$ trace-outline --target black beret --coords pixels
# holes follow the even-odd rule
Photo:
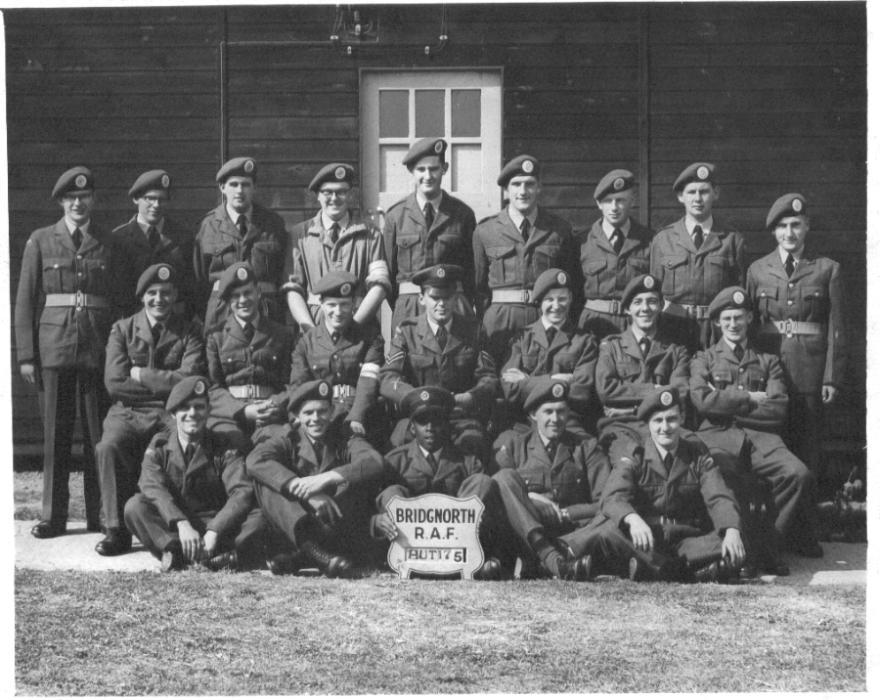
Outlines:
[[[289,412],[296,413],[302,404],[309,400],[324,400],[330,402],[332,398],[331,384],[324,380],[315,380],[303,384],[298,387],[289,394],[288,407]]]
[[[662,303],[663,297],[660,282],[657,278],[649,274],[645,274],[634,278],[627,284],[622,295],[621,305],[624,310],[628,308],[634,297],[638,294],[646,292],[653,292],[657,293]]]
[[[323,297],[354,297],[358,281],[358,277],[352,273],[344,270],[332,271],[325,275],[313,285],[312,292]]]
[[[192,398],[197,397],[208,399],[208,381],[205,377],[196,375],[186,377],[173,386],[166,401],[166,411],[172,413],[185,402]]]
[[[767,216],[766,223],[766,228],[770,229],[774,228],[779,219],[790,216],[807,216],[807,207],[805,198],[801,194],[795,193],[788,193],[777,199],[771,207]]]
[[[532,293],[532,299],[535,304],[540,304],[543,297],[550,289],[564,288],[572,290],[570,276],[564,271],[558,268],[550,268],[539,275],[533,286]]]
[[[167,192],[171,189],[171,180],[170,175],[164,170],[159,169],[148,171],[140,175],[129,190],[129,197],[133,198],[137,198],[144,193],[153,190],[163,190]]]
[[[600,201],[609,194],[620,192],[630,189],[635,186],[635,177],[632,172],[624,169],[615,169],[606,174],[599,182],[594,191],[594,200]]]
[[[748,295],[745,289],[739,286],[732,286],[724,289],[713,299],[709,306],[708,312],[711,319],[715,318],[723,311],[729,309],[742,309],[751,310],[752,306]]]
[[[412,277],[412,283],[419,285],[423,288],[428,287],[445,288],[455,286],[463,278],[464,271],[461,266],[449,264],[441,264],[425,268],[416,272]]]
[[[528,395],[524,403],[524,407],[527,413],[545,403],[551,402],[566,401],[568,397],[569,389],[568,383],[549,379],[542,379],[537,382],[535,387]]]
[[[331,163],[321,168],[309,184],[309,191],[317,192],[322,184],[326,182],[344,182],[352,186],[354,179],[354,170],[353,166],[343,163]]]
[[[410,390],[403,398],[400,405],[402,415],[407,416],[413,419],[425,413],[434,412],[441,414],[447,420],[451,415],[455,405],[454,396],[451,392],[443,388],[435,386],[426,386]]]
[[[150,266],[141,274],[137,282],[136,289],[136,298],[142,297],[151,284],[160,283],[166,283],[177,284],[177,274],[175,268],[169,264],[165,263],[158,263]]]
[[[218,171],[216,175],[216,182],[223,184],[230,176],[241,176],[256,179],[257,165],[255,159],[248,157],[236,157],[226,162]]]
[[[429,137],[420,140],[413,144],[404,158],[403,163],[408,169],[412,170],[420,159],[429,156],[436,156],[440,158],[441,162],[445,162],[445,155],[447,148],[447,142],[441,138]]]
[[[497,184],[502,187],[506,187],[508,183],[513,177],[521,175],[530,176],[540,179],[540,164],[533,156],[523,154],[518,156],[510,161],[504,166],[499,175],[497,180]]]
[[[218,285],[218,294],[221,299],[227,300],[233,289],[248,283],[257,281],[255,273],[250,263],[245,261],[239,261],[234,263],[224,270],[220,278]]]
[[[679,175],[676,179],[673,185],[674,191],[679,192],[688,184],[692,182],[706,182],[715,183],[715,165],[707,162],[696,162],[686,167]]]
[[[671,386],[656,388],[644,398],[637,409],[637,418],[643,422],[648,420],[655,412],[666,410],[674,406],[680,406],[680,399],[678,390]]]
[[[84,166],[76,166],[64,172],[57,181],[52,191],[52,198],[57,199],[71,192],[78,192],[93,191],[95,186],[93,174],[90,169]]]

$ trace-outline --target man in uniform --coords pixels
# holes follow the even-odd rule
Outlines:
[[[685,348],[672,340],[661,318],[663,299],[659,279],[649,274],[636,277],[626,286],[620,303],[630,317],[629,327],[623,333],[607,336],[600,344],[595,377],[597,394],[603,406],[605,417],[599,421],[599,431],[608,436],[617,428],[627,432],[626,427],[637,422],[635,415],[638,407],[645,397],[653,394],[657,386],[672,385],[683,393],[687,391],[689,354]]]
[[[569,223],[538,206],[541,168],[539,162],[529,155],[520,155],[505,165],[496,182],[504,189],[509,202],[508,207],[497,214],[481,221],[475,230],[473,245],[477,312],[481,315],[488,342],[487,348],[497,366],[503,366],[509,354],[511,340],[524,328],[538,319],[538,312],[532,302],[532,288],[538,276],[548,268],[559,267],[577,281],[579,272],[576,243]]]
[[[734,496],[704,445],[695,437],[686,439],[681,433],[682,414],[678,391],[672,387],[662,387],[645,396],[638,410],[638,419],[647,423],[647,436],[624,445],[613,456],[613,470],[605,485],[601,506],[606,522],[597,522],[592,551],[598,566],[607,571],[627,570],[631,579],[670,579],[690,582],[727,581],[735,575],[745,558],[745,549],[741,535],[740,513]]]
[[[329,577],[352,577],[355,573],[356,559],[371,555],[374,545],[368,533],[373,500],[378,492],[383,472],[382,457],[362,438],[357,435],[346,441],[337,431],[331,430],[331,385],[323,379],[304,383],[290,394],[290,410],[297,423],[260,441],[247,457],[247,469],[253,480],[258,501],[270,523],[282,534],[292,551],[279,553],[270,564],[270,570],[280,573],[304,556]]]
[[[419,270],[442,263],[459,265],[464,270],[461,293],[457,298],[455,311],[461,315],[473,314],[473,267],[472,236],[476,224],[474,212],[463,202],[451,196],[442,189],[442,180],[450,165],[446,162],[447,141],[429,136],[413,144],[403,161],[415,181],[415,192],[395,204],[388,210],[383,230],[384,246],[394,287],[389,297],[393,310],[391,327],[396,328],[404,318],[418,315],[421,311],[418,301],[420,290],[411,280],[413,274]]]
[[[786,538],[796,542],[799,551],[821,551],[815,537],[815,517],[812,506],[815,479],[804,464],[787,449],[779,435],[786,420],[788,397],[783,370],[777,356],[756,351],[748,341],[748,330],[752,320],[751,303],[744,288],[731,286],[721,291],[710,304],[709,315],[721,332],[722,338],[711,348],[697,353],[690,365],[690,398],[702,421],[698,434],[738,494],[741,508],[747,498],[741,472],[746,470],[770,484],[775,504],[775,534],[780,543]],[[778,561],[776,542],[756,542],[747,531],[750,554],[749,570],[760,565],[771,573],[785,572],[785,565]]]
[[[195,239],[194,262],[196,282],[201,287],[197,291],[199,304],[205,309],[205,335],[223,328],[229,307],[219,298],[219,280],[224,270],[237,261],[251,262],[269,318],[282,324],[285,320],[284,305],[278,296],[283,276],[284,260],[289,254],[289,244],[283,220],[275,213],[254,202],[256,186],[257,164],[251,157],[237,157],[226,162],[217,172],[216,179],[224,201],[203,219]]]
[[[583,274],[585,303],[578,325],[581,330],[590,332],[600,339],[608,335],[623,332],[626,328],[629,318],[620,302],[623,290],[634,277],[649,272],[650,258],[650,243],[654,233],[633,219],[631,213],[636,201],[636,182],[632,171],[616,169],[607,173],[599,182],[594,191],[594,198],[602,216],[588,231],[578,236],[580,251],[580,263]]]
[[[524,403],[534,425],[528,433],[509,432],[494,455],[493,466],[498,470],[494,476],[510,523],[523,549],[536,561],[545,575],[572,580],[588,580],[591,575],[591,558],[587,552],[591,538],[590,522],[598,513],[600,496],[610,470],[608,459],[592,437],[584,441],[565,429],[568,416],[568,387],[566,383],[545,379],[538,382]]]
[[[398,533],[394,522],[386,511],[387,503],[395,496],[408,498],[430,493],[438,493],[460,498],[477,495],[485,507],[479,529],[480,539],[486,558],[474,577],[481,579],[499,579],[505,567],[512,572],[515,554],[510,548],[509,530],[496,483],[486,474],[483,463],[476,456],[464,454],[452,444],[450,418],[455,405],[453,394],[439,387],[420,387],[407,392],[401,403],[401,411],[410,421],[409,430],[413,438],[408,444],[395,448],[385,456],[387,479],[391,484],[382,490],[376,500],[378,515],[374,516],[371,529],[378,535],[393,541]]]
[[[405,320],[394,332],[388,357],[380,372],[380,394],[399,408],[404,397],[415,387],[438,386],[454,393],[455,405],[452,416],[455,443],[467,453],[486,458],[488,449],[484,426],[498,390],[498,381],[494,363],[485,349],[485,336],[477,319],[457,315],[453,311],[455,293],[463,271],[459,266],[442,264],[421,270],[413,276],[413,282],[421,287],[420,304],[426,312],[422,315]],[[404,442],[408,419],[400,418],[390,441],[396,447]]]
[[[122,298],[121,290],[128,288],[124,281],[126,253],[116,241],[90,220],[95,200],[93,175],[88,168],[77,166],[61,174],[51,193],[63,211],[63,217],[54,225],[33,231],[25,247],[15,305],[14,321],[17,358],[22,379],[42,392],[41,410],[43,421],[43,486],[42,519],[31,531],[36,538],[48,538],[66,533],[69,498],[68,483],[74,425],[78,405],[83,431],[83,461],[87,531],[100,531],[100,496],[94,461],[94,448],[101,439],[101,417],[108,403],[101,379],[105,348],[111,324],[127,300]]]
[[[133,495],[125,506],[125,522],[153,556],[160,559],[162,572],[184,569],[190,563],[202,563],[210,570],[249,568],[261,562],[265,552],[265,520],[255,502],[253,487],[245,472],[244,457],[238,446],[205,428],[210,408],[206,378],[197,375],[185,378],[175,385],[167,399],[166,410],[173,415],[174,425],[153,438],[144,456],[139,483],[140,492]]]
[[[113,230],[113,235],[124,240],[130,249],[132,257],[129,263],[132,267],[132,279],[136,279],[149,266],[160,262],[169,264],[182,275],[177,281],[178,293],[178,311],[192,317],[194,311],[192,281],[189,275],[183,275],[191,267],[193,255],[193,236],[166,215],[166,209],[171,198],[172,177],[164,170],[151,170],[141,174],[129,190],[129,195],[138,212],[127,222]]]
[[[708,317],[708,305],[719,291],[727,286],[743,284],[745,274],[745,254],[742,234],[715,220],[713,209],[720,195],[714,164],[697,161],[684,169],[672,186],[685,210],[685,216],[674,223],[658,231],[651,244],[651,273],[661,281],[662,292],[667,302],[666,313],[680,320],[679,341],[692,351],[710,346],[712,339],[712,327]]]
[[[509,417],[516,421],[516,428],[523,432],[529,429],[528,417],[523,410],[523,403],[535,386],[547,379],[566,382],[569,388],[568,397],[569,417],[566,429],[582,438],[587,437],[595,421],[594,378],[598,347],[592,334],[578,331],[569,317],[573,295],[572,282],[569,276],[559,268],[552,268],[540,274],[533,288],[534,303],[541,309],[541,317],[533,324],[529,325],[513,343],[511,355],[501,374],[501,385],[506,403],[512,409]]]
[[[320,298],[322,320],[299,339],[293,352],[290,386],[293,390],[307,382],[322,379],[332,383],[333,413],[331,420],[349,428],[351,433],[369,438],[374,445],[381,446],[387,436],[387,420],[383,420],[383,411],[378,410],[379,370],[383,362],[384,343],[377,324],[359,325],[354,322],[354,299],[358,280],[352,273],[345,271],[332,271],[316,282],[312,292]]]
[[[178,272],[168,264],[160,263],[148,267],[138,280],[136,293],[142,304],[142,310],[113,324],[107,345],[104,379],[110,398],[114,401],[104,421],[102,438],[96,449],[97,466],[101,492],[102,509],[106,536],[96,546],[96,551],[103,556],[115,556],[131,549],[131,533],[124,528],[123,510],[127,501],[136,491],[142,458],[151,438],[161,429],[165,419],[163,407],[174,385],[186,376],[203,374],[205,366],[201,324],[175,313],[173,308],[178,296],[177,286]]]
[[[267,318],[262,309],[260,286],[249,262],[235,262],[224,271],[219,281],[218,296],[230,311],[223,328],[207,335],[207,362],[210,381],[211,417],[209,427],[215,431],[236,432],[243,441],[265,426],[285,423],[287,416],[287,381],[290,371],[294,334],[291,328]]]
[[[391,291],[391,281],[383,247],[381,232],[354,217],[350,210],[354,177],[354,167],[343,163],[331,163],[321,168],[308,187],[317,196],[321,209],[316,216],[295,226],[292,232],[292,251],[286,262],[284,290],[287,294],[287,303],[293,317],[303,333],[320,321],[320,300],[314,292],[314,287],[328,272],[346,270],[357,277],[356,296],[358,303],[355,310],[354,321],[361,325],[377,320],[381,304]]]
[[[749,266],[746,286],[756,314],[756,347],[780,357],[789,389],[789,416],[787,438],[794,452],[808,466],[823,488],[822,459],[823,409],[835,402],[844,380],[846,339],[843,315],[843,294],[840,265],[831,259],[807,255],[804,242],[811,228],[805,197],[796,193],[789,193],[776,200],[767,216],[766,227],[775,234],[777,249]]]

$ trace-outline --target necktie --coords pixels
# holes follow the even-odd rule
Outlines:
[[[619,254],[623,244],[624,237],[622,232],[619,228],[615,228],[611,238],[611,241],[615,254]]]
[[[157,247],[160,241],[160,236],[158,230],[153,226],[149,226],[147,232],[147,236],[149,245],[153,250]]]
[[[555,459],[555,455],[557,447],[557,440],[549,440],[546,445],[546,450],[551,462]]]
[[[733,351],[735,356],[738,361],[742,361],[744,354],[744,349],[741,345],[737,343],[734,347]]]
[[[787,276],[790,278],[793,274],[795,268],[794,259],[792,255],[788,253],[784,266]]]
[[[331,334],[331,340],[334,345],[338,343],[340,336],[339,332],[334,332],[332,333]]]
[[[434,218],[434,213],[432,205],[428,202],[426,202],[423,211],[424,216],[426,224],[426,230],[430,230],[433,224]]]
[[[338,240],[340,228],[338,222],[334,222],[330,229],[330,238],[332,243],[336,244]]]
[[[520,226],[520,231],[524,242],[527,243],[528,241],[531,226],[530,221],[526,218],[524,218]]]
[[[243,327],[243,331],[245,336],[249,343],[253,340],[255,329],[252,323],[246,323]]]
[[[79,250],[83,240],[83,234],[81,230],[77,227],[72,234],[72,238],[75,249]]]
[[[243,239],[246,235],[248,226],[247,215],[240,215],[238,221],[238,225],[240,234]]]
[[[665,469],[667,474],[671,471],[674,461],[674,457],[671,452],[667,452],[667,453],[663,460]]]
[[[641,350],[644,357],[647,357],[651,347],[651,343],[650,339],[646,336],[639,340],[639,345]]]
[[[153,341],[154,348],[158,345],[161,335],[162,331],[162,324],[157,323],[152,326],[151,332]]]
[[[694,227],[693,234],[693,242],[696,249],[699,250],[703,244],[704,238],[702,227],[698,225]]]
[[[317,463],[319,467],[323,464],[325,451],[323,441],[316,441],[314,444],[314,449],[316,457]]]
[[[190,442],[185,449],[184,456],[186,464],[189,465],[195,452],[196,447],[194,443]]]
[[[557,333],[557,328],[554,326],[550,326],[545,331],[547,336],[548,346],[552,345]]]
[[[437,329],[436,338],[439,346],[441,350],[444,350],[446,346],[448,337],[448,333],[444,324],[440,324]]]
[[[436,473],[438,469],[438,462],[433,452],[429,452],[426,458],[434,473]]]

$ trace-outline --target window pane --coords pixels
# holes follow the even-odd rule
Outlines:
[[[452,90],[452,137],[479,137],[481,132],[481,90]]]
[[[445,136],[445,127],[444,90],[415,90],[416,137]]]
[[[396,137],[409,138],[408,91],[404,90],[381,90],[379,94],[379,138]]]
[[[408,151],[408,146],[404,145],[398,146],[380,146],[379,169],[379,192],[400,192],[407,191],[411,188],[409,172],[402,163],[403,159]]]
[[[481,147],[477,145],[452,145],[450,162],[451,166],[451,187],[453,192],[482,192],[482,170]]]

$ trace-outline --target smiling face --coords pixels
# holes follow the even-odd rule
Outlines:
[[[318,193],[318,199],[323,213],[333,221],[338,221],[342,219],[348,210],[351,190],[350,186],[344,182],[326,182],[321,184]]]
[[[252,177],[235,175],[229,177],[219,187],[225,198],[229,206],[236,212],[241,213],[249,211],[252,205],[256,187]]]
[[[572,298],[571,292],[567,288],[563,287],[549,290],[542,298],[540,305],[542,317],[546,322],[558,326],[562,324],[567,320]]]
[[[429,410],[421,413],[410,421],[410,429],[416,442],[424,449],[430,452],[435,452],[447,443],[450,432],[450,423],[440,411]]]
[[[60,204],[64,212],[65,217],[78,226],[84,225],[89,222],[91,213],[94,203],[94,194],[91,190],[67,193],[61,197]]]
[[[322,439],[329,428],[331,412],[330,402],[327,400],[311,399],[303,402],[299,408],[296,415],[300,424],[308,436],[313,440]]]
[[[197,439],[201,434],[206,424],[209,413],[209,403],[206,397],[192,397],[179,406],[173,413],[179,435],[189,440]]]
[[[261,295],[260,289],[255,282],[251,281],[235,287],[229,292],[229,306],[236,319],[244,323],[251,323],[255,321],[259,315]]]
[[[802,215],[782,217],[777,223],[774,228],[774,234],[777,242],[780,249],[787,253],[799,255],[803,251],[806,237],[810,229],[808,217]]]
[[[542,404],[529,413],[532,420],[533,420],[538,431],[545,439],[558,439],[564,431],[569,414],[569,409],[566,401],[556,401]]]
[[[524,216],[528,216],[536,209],[538,201],[538,196],[541,190],[540,184],[535,177],[527,175],[518,175],[511,178],[506,187],[506,193],[512,207],[517,211]]]
[[[648,420],[648,426],[650,434],[656,445],[662,447],[668,451],[675,451],[679,442],[681,422],[681,413],[680,408],[676,405],[674,405],[665,410],[655,412]]]
[[[173,312],[173,306],[177,299],[178,293],[175,285],[169,282],[160,282],[149,285],[141,298],[145,311],[154,321],[163,322],[167,320]]]
[[[440,195],[443,175],[448,171],[448,164],[442,161],[438,155],[424,157],[417,161],[411,170],[417,190],[427,199],[433,199]]]
[[[711,217],[713,205],[719,198],[720,190],[709,182],[695,181],[687,184],[677,196],[679,201],[684,207],[687,215],[699,222],[707,221]]]
[[[659,293],[654,292],[643,292],[633,296],[627,311],[633,326],[647,333],[654,329],[662,309],[662,304]]]
[[[635,201],[634,191],[631,189],[619,192],[610,193],[601,200],[596,203],[602,213],[604,221],[609,225],[613,227],[622,227],[630,217],[630,213],[634,205]]]
[[[426,315],[433,322],[439,324],[446,324],[453,318],[453,299],[455,295],[455,289],[448,287],[433,287],[429,286],[424,288],[419,297],[419,304],[425,309]]]
[[[148,224],[156,226],[163,218],[169,198],[168,193],[164,190],[150,190],[132,200],[137,207],[139,217]]]
[[[726,309],[721,311],[715,324],[720,330],[725,340],[731,343],[739,344],[746,340],[748,328],[752,320],[752,312],[740,308],[738,309]]]
[[[336,332],[342,332],[351,324],[353,317],[353,301],[351,297],[322,297],[321,306],[325,321],[325,325],[331,333]]]

